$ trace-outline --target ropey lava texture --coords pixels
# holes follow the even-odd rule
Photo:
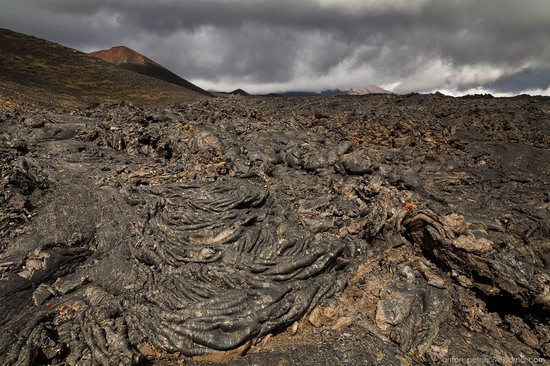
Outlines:
[[[244,364],[276,359],[307,364],[329,364],[362,362],[391,364],[437,362],[446,357],[492,357],[496,360],[521,355],[537,360],[549,356],[547,310],[549,305],[548,244],[548,142],[543,133],[549,126],[548,100],[527,98],[510,101],[413,96],[285,99],[273,98],[221,99],[150,111],[127,104],[94,106],[76,111],[15,111],[4,114],[0,123],[2,204],[0,213],[0,357],[3,364],[31,364],[108,365],[188,361],[191,356],[248,350],[248,354],[232,362]],[[292,345],[292,337],[300,327],[304,335],[300,345]],[[499,125],[497,121],[513,106],[514,114]],[[458,339],[471,339],[467,346],[459,346]],[[537,158],[541,164],[523,168]],[[305,329],[306,318],[313,328]]]

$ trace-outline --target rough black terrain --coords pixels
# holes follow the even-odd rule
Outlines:
[[[475,357],[487,364],[512,364],[521,360],[543,365],[550,356],[550,269],[550,98],[530,97],[513,98],[375,95],[337,98],[221,98],[161,109],[144,109],[130,104],[96,105],[70,112],[12,110],[0,115],[0,363],[11,365],[147,365],[210,364],[223,361],[236,365],[325,365],[462,363]]]

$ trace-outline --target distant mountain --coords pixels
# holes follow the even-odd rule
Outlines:
[[[372,85],[367,87],[361,88],[333,89],[330,89],[319,92],[305,91],[292,91],[280,93],[277,94],[284,96],[334,96],[357,95],[380,94],[391,94],[391,92],[378,86]]]
[[[229,93],[231,95],[249,96],[251,95],[245,91],[244,90],[239,88]]]
[[[245,91],[244,90],[239,88],[230,92],[226,92],[214,91],[210,90],[209,92],[214,95],[219,97],[238,96],[250,96],[250,94]]]
[[[332,96],[353,95],[357,95],[380,94],[391,94],[391,92],[380,87],[375,85],[365,87],[361,88],[335,89],[333,90],[326,90],[321,92],[320,94],[326,96]]]
[[[129,48],[124,46],[116,46],[106,50],[102,50],[90,53],[90,55],[116,65],[138,73],[159,79],[197,92],[207,96],[212,96],[212,94],[191,83],[165,68],[156,62]]]
[[[299,96],[303,97],[310,96],[321,96],[321,94],[316,92],[306,91],[287,91],[289,92],[276,93],[282,96],[286,96],[293,97]]]
[[[41,39],[0,28],[0,109],[13,107],[25,104],[46,107],[69,107],[80,106],[95,102],[119,102],[123,100],[148,105],[166,105],[177,102],[197,100],[205,96],[195,91],[135,73],[89,56],[84,53]]]

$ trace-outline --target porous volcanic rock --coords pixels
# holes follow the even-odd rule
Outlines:
[[[377,95],[339,98],[221,98],[151,110],[130,104],[96,105],[72,111],[14,109],[0,115],[0,363],[10,365],[61,364],[65,365],[212,364],[223,361],[230,365],[285,364],[320,365],[461,363],[474,358],[495,363],[534,362],[542,365],[550,356],[548,311],[550,306],[550,99],[541,97],[491,98],[486,97],[452,98],[439,95]]]

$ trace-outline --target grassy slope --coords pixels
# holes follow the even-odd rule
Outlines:
[[[46,107],[71,107],[96,102],[115,102],[123,100],[146,105],[166,105],[171,103],[195,100],[205,96],[190,90],[118,67],[75,50],[44,40],[0,28],[0,109],[17,105],[30,105]]]

